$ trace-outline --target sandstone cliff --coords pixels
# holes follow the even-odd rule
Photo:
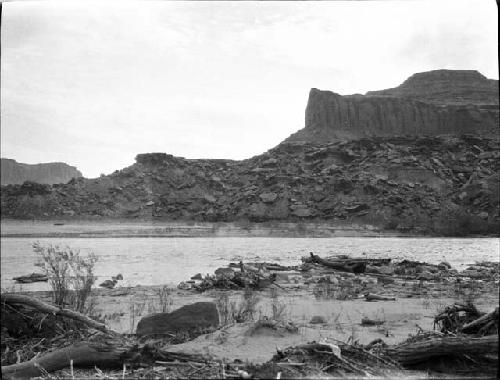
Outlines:
[[[46,163],[30,165],[30,164],[19,163],[12,159],[1,158],[1,169],[0,176],[2,185],[13,184],[20,184],[26,181],[31,181],[43,184],[47,184],[66,183],[73,178],[82,176],[81,172],[76,169],[78,168],[60,162],[52,163]]]
[[[310,91],[305,118],[305,128],[290,136],[286,141],[301,141],[318,142],[354,139],[375,136],[395,136],[400,135],[413,136],[474,133],[489,136],[497,136],[499,132],[498,125],[498,81],[487,79],[476,71],[437,70],[425,73],[415,74],[398,87],[393,89],[369,92],[365,95],[354,95],[342,96],[333,92],[314,89]]]

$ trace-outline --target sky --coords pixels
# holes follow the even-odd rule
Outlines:
[[[102,2],[15,1],[3,3],[1,46],[1,156],[26,163],[63,162],[76,166],[87,177],[97,177],[131,165],[138,153],[163,152],[188,158],[220,158],[243,159],[265,152],[304,126],[304,116],[309,90],[314,87],[342,94],[363,93],[397,86],[413,73],[436,69],[476,69],[489,78],[498,79],[497,7],[494,0],[387,1],[274,2],[188,1],[164,2],[148,1]]]

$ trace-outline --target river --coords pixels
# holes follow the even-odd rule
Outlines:
[[[120,273],[124,276],[121,286],[176,284],[187,279],[199,272],[203,274],[212,273],[218,267],[225,266],[231,261],[261,261],[276,262],[286,265],[299,265],[301,257],[312,251],[321,256],[336,254],[345,254],[355,257],[391,258],[400,260],[407,259],[437,263],[447,260],[454,268],[463,269],[466,265],[479,261],[499,261],[499,238],[446,238],[364,237],[301,238],[265,237],[186,237],[182,238],[162,237],[95,238],[27,237],[1,237],[1,285],[3,289],[16,290],[48,290],[48,284],[42,283],[15,285],[12,278],[18,276],[41,271],[34,265],[37,259],[32,247],[34,242],[64,246],[80,250],[84,254],[93,251],[99,259],[94,269],[99,282]]]

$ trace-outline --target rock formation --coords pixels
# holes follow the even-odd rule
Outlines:
[[[438,70],[430,72],[415,74],[398,87],[386,90],[369,92],[365,95],[354,95],[342,96],[333,92],[314,89],[310,91],[305,118],[305,128],[290,136],[286,141],[303,141],[316,142],[353,139],[375,136],[414,136],[477,133],[488,136],[498,136],[499,108],[498,81],[487,79],[476,71],[448,70]]]
[[[1,185],[14,184],[21,184],[26,181],[30,181],[45,184],[66,183],[73,178],[77,178],[82,176],[82,173],[75,167],[60,162],[36,164],[32,165],[29,164],[19,163],[12,159],[1,158]]]
[[[211,221],[332,221],[343,220],[376,225],[382,228],[426,231],[457,235],[468,233],[497,233],[500,226],[500,140],[497,132],[498,99],[489,88],[498,81],[489,81],[476,72],[460,72],[458,84],[452,85],[458,72],[438,71],[414,76],[396,89],[386,90],[386,94],[344,96],[312,89],[306,114],[306,128],[264,154],[240,161],[224,160],[193,160],[162,153],[138,154],[134,164],[109,175],[94,179],[75,178],[66,184],[46,185],[31,183],[3,186],[1,194],[2,218],[25,218],[95,217]],[[454,105],[443,105],[438,102],[448,102],[456,95]],[[479,90],[475,93],[474,86],[466,83],[477,83]]]

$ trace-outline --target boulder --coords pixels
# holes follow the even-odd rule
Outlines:
[[[264,193],[260,194],[260,199],[265,203],[271,203],[275,201],[277,197],[277,194],[275,193],[269,192],[271,193]]]
[[[442,262],[440,263],[439,263],[437,267],[441,270],[446,270],[444,271],[451,269],[451,265],[447,262]]]
[[[325,318],[322,316],[316,315],[312,317],[309,323],[314,324],[326,324],[327,322]]]
[[[113,289],[115,286],[117,282],[117,280],[115,279],[111,280],[106,280],[99,285],[101,287],[103,287],[109,289]]]
[[[139,336],[171,334],[182,332],[191,332],[219,326],[219,317],[217,309],[214,303],[210,302],[197,302],[197,303],[186,305],[170,313],[156,313],[145,316],[138,322],[136,333]]]

